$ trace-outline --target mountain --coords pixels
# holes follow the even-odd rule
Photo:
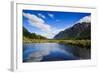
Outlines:
[[[65,30],[60,32],[56,35],[55,34],[54,39],[69,39],[67,40],[72,39],[91,39],[91,22],[89,17],[85,17],[81,19],[75,24],[71,27],[66,29]]]
[[[33,39],[46,39],[46,38],[40,35],[38,35],[35,33],[30,33],[24,26],[23,28],[23,37]]]

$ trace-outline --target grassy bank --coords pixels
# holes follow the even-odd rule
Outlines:
[[[68,44],[77,46],[82,47],[91,48],[91,41],[89,40],[42,40],[42,39],[40,40],[36,39],[38,40],[34,39],[25,38],[24,36],[23,41],[25,43],[57,43],[66,44],[64,45]]]
[[[64,40],[66,41],[61,41],[58,43],[67,44],[73,45],[81,47],[91,48],[91,41],[89,40]]]

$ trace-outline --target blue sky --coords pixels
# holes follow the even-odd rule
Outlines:
[[[72,12],[62,12],[48,11],[44,11],[30,10],[23,10],[23,15],[22,13],[23,17],[23,25],[28,31],[32,33],[36,33],[46,37],[49,38],[53,38],[58,32],[62,31],[67,28],[75,24],[75,23],[83,18],[84,18],[85,21],[87,19],[87,15],[88,16],[92,15],[90,13],[86,13]]]

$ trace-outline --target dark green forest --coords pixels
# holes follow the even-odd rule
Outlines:
[[[47,39],[47,38],[40,35],[38,35],[35,33],[30,33],[24,26],[23,28],[23,37],[33,39]]]

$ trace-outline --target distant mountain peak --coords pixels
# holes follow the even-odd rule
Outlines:
[[[72,26],[68,28],[67,28],[63,31],[59,32],[58,34],[54,36],[54,39],[90,39],[91,37],[91,16],[86,16],[81,19],[76,23]]]
[[[90,16],[86,16],[79,20],[77,23],[81,23],[85,22],[86,23],[90,23],[91,21],[91,16],[89,15]]]

